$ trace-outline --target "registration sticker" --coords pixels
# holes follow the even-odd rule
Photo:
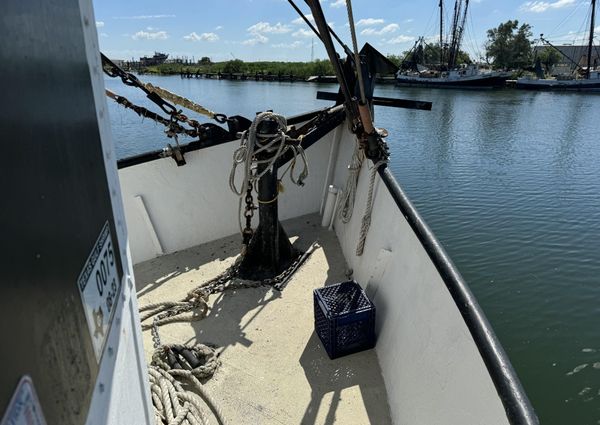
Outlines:
[[[114,248],[113,248],[110,228],[108,220],[103,227],[101,232],[79,276],[77,281],[96,358],[99,363],[111,324],[118,298],[121,292],[121,281],[118,274]]]
[[[31,379],[29,376],[25,375],[21,379],[4,415],[0,425],[47,425],[40,404]]]

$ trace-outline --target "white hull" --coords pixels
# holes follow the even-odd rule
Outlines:
[[[592,92],[600,92],[600,72],[594,70],[591,74],[589,79],[577,79],[569,80],[547,79],[521,78],[517,79],[516,87],[520,89],[537,90],[573,91]]]
[[[378,177],[376,181],[372,223],[363,257],[356,257],[355,251],[367,194],[369,169],[365,162],[361,171],[353,219],[346,225],[337,220],[334,227],[347,263],[354,271],[354,276],[373,297],[378,309],[378,343],[376,349],[388,394],[393,424],[463,424],[468,423],[509,424],[496,388],[472,334],[432,259],[397,206],[390,192]],[[178,168],[172,159],[161,159],[119,170],[133,258],[136,262],[177,251],[237,233],[237,199],[227,189],[228,165],[236,142],[186,154],[187,165]],[[324,188],[331,184],[342,188],[347,176],[347,168],[354,144],[354,138],[343,124],[307,150],[312,173],[302,189],[289,185],[280,197],[280,210],[282,218],[292,218],[319,211],[325,195]],[[158,239],[159,245],[151,241]]]
[[[475,67],[470,67],[464,70],[455,70],[443,73],[439,76],[435,77],[429,77],[424,74],[414,73],[407,74],[399,72],[396,77],[397,83],[404,86],[444,88],[470,88],[475,89],[504,87],[509,74],[502,72],[482,72]]]

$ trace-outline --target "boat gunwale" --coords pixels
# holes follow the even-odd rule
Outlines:
[[[387,166],[383,165],[377,170],[380,177],[397,206],[435,266],[439,273],[455,303],[471,335],[491,378],[505,410],[510,425],[539,425],[539,420],[509,359],[486,316],[466,282],[442,246],[416,209]]]
[[[143,152],[139,154],[133,155],[117,160],[117,168],[119,170],[165,158],[163,149]],[[238,140],[237,138],[220,138],[222,139],[200,140],[192,141],[188,143],[183,143],[179,145],[182,153],[186,153],[221,145]],[[327,107],[313,110],[288,117],[287,120],[288,125],[295,125],[309,120],[332,108]]]

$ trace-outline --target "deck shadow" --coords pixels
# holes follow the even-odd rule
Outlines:
[[[377,358],[373,350],[369,350],[332,360],[328,356],[321,342],[315,332],[313,332],[299,360],[311,389],[311,400],[304,413],[301,424],[306,425],[317,423],[319,412],[322,408],[328,409],[324,421],[318,420],[319,424],[330,425],[336,423],[336,412],[342,399],[342,392],[346,389],[358,386],[362,397],[362,402],[370,423],[380,425],[391,424],[386,392]],[[325,402],[325,396],[332,393],[331,401]],[[327,402],[328,406],[322,407]],[[361,401],[357,399],[354,403]]]

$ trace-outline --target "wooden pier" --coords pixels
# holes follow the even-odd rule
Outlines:
[[[183,78],[195,78],[218,79],[248,81],[290,82],[334,83],[338,82],[337,81],[336,77],[326,75],[312,76],[305,78],[291,74],[253,73],[255,74],[243,73],[204,72],[197,71],[195,72],[185,72],[185,71],[178,74]],[[375,78],[378,83],[387,84],[395,84],[396,81],[394,76],[389,76],[379,77]]]
[[[290,74],[287,75],[283,74],[259,73],[250,74],[246,73],[241,73],[203,72],[197,71],[195,72],[181,72],[180,74],[181,78],[196,78],[221,79],[247,81],[271,81],[288,82],[305,81],[304,78]]]

